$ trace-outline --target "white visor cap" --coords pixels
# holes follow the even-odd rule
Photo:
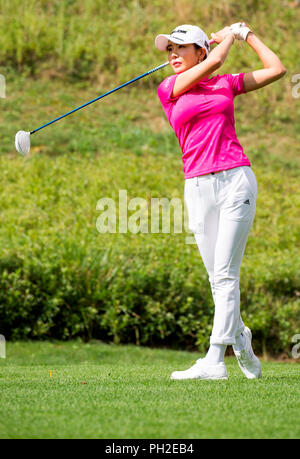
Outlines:
[[[210,49],[209,41],[208,37],[202,29],[197,26],[189,25],[186,24],[176,27],[170,35],[162,34],[158,35],[155,39],[155,47],[161,51],[166,51],[167,49],[168,41],[178,44],[190,44],[195,43],[201,47],[206,49],[206,55],[208,56]]]

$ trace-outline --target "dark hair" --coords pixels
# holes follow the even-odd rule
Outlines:
[[[203,48],[202,47],[195,43],[194,42],[194,46],[196,50]],[[206,54],[202,62],[207,58],[207,54]]]

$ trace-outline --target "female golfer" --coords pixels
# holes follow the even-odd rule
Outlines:
[[[210,339],[210,346],[205,358],[199,359],[189,370],[172,372],[171,379],[228,379],[224,358],[227,345],[232,345],[240,367],[246,377],[250,379],[261,377],[261,364],[253,352],[251,343],[252,337],[250,329],[245,326],[240,315],[240,300],[239,279],[240,267],[248,236],[255,214],[257,191],[256,177],[251,168],[250,162],[236,136],[234,116],[234,97],[260,88],[282,77],[287,72],[277,56],[243,23],[238,23],[210,35],[218,45],[211,52],[207,35],[198,26],[180,25],[169,35],[158,35],[155,40],[156,48],[168,52],[168,59],[174,73],[159,85],[158,95],[168,120],[178,138],[181,147],[185,182],[184,193],[189,219],[189,229],[193,232],[204,264],[208,274],[215,307],[213,327]],[[235,39],[245,40],[261,59],[264,68],[252,72],[211,76],[224,62]]]

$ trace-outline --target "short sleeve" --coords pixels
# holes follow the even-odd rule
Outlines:
[[[179,97],[173,98],[171,97],[175,82],[177,75],[170,75],[172,76],[168,77],[159,85],[158,90],[158,96],[161,102],[164,107],[168,105],[171,101],[172,102],[176,101]]]
[[[245,93],[244,80],[244,73],[239,73],[235,74],[227,74],[226,76],[230,85],[232,89],[233,95],[234,97],[238,95],[243,94]]]

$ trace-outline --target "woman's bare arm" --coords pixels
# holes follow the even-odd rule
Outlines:
[[[264,65],[264,69],[256,70],[252,72],[245,73],[244,78],[244,82],[245,92],[249,92],[258,89],[271,83],[279,79],[287,73],[285,68],[276,54],[272,51],[253,33],[249,31],[246,41],[258,55]]]
[[[213,49],[205,60],[191,68],[180,74],[176,78],[173,90],[173,97],[176,97],[192,88],[198,82],[205,77],[209,75],[222,66],[228,54],[229,50],[234,42],[234,37],[232,33],[227,33],[218,46]]]

